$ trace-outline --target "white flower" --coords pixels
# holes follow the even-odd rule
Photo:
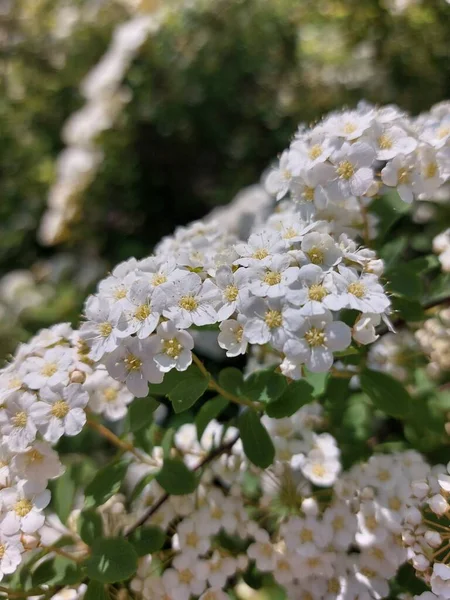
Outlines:
[[[326,372],[331,368],[334,359],[333,352],[344,350],[351,344],[351,330],[345,323],[338,321],[333,321],[332,314],[328,311],[322,314],[303,318],[301,323],[297,331],[295,338],[288,339],[284,345],[283,350],[289,360],[297,364],[305,364],[310,371],[315,372]]]
[[[18,535],[7,536],[2,530],[0,525],[0,581],[3,579],[4,575],[9,575],[15,572],[17,568],[22,561],[22,557],[24,550]]]
[[[234,313],[241,293],[247,281],[247,271],[244,269],[238,269],[234,274],[230,267],[226,265],[222,265],[216,270],[215,279],[216,284],[222,294],[222,298],[217,313],[217,319],[220,321],[227,319]]]
[[[265,187],[269,194],[276,196],[277,200],[282,199],[288,191],[292,175],[289,169],[289,154],[286,150],[280,157],[279,166],[271,170],[265,181]]]
[[[117,347],[119,342],[117,334],[119,325],[124,328],[126,324],[121,317],[120,308],[116,307],[112,309],[107,299],[99,296],[92,296],[88,298],[85,307],[85,315],[88,320],[81,325],[79,332],[80,337],[88,343],[90,347],[90,356],[93,360],[98,361],[107,353],[111,352]]]
[[[214,588],[210,588],[206,591],[200,596],[199,600],[229,600],[229,595],[227,594],[219,587],[215,588],[214,586]]]
[[[109,376],[106,370],[98,369],[88,376],[83,387],[89,392],[90,399],[89,406],[94,413],[101,414],[107,419],[111,421],[116,421],[125,417],[127,413],[127,408],[134,397],[125,386]]]
[[[122,314],[126,322],[125,328],[117,332],[120,337],[124,337],[136,334],[138,338],[143,339],[147,338],[157,327],[163,309],[165,298],[159,289],[155,293],[150,283],[144,279],[137,279],[131,286],[127,294],[127,301],[122,304]]]
[[[172,322],[168,321],[160,324],[158,327],[156,335],[152,337],[151,342],[152,351],[154,355],[153,359],[163,373],[167,372],[174,368],[180,371],[186,370],[192,362],[192,355],[191,351],[194,346],[194,341],[192,337],[188,332],[178,330]]]
[[[338,266],[339,273],[333,273],[332,276],[339,292],[339,296],[333,310],[339,310],[339,308],[349,308],[361,311],[363,313],[371,313],[382,314],[389,308],[390,302],[376,276],[372,274],[358,274],[356,270],[340,265]]]
[[[31,392],[24,392],[11,397],[6,404],[5,410],[0,413],[0,420],[1,432],[7,444],[11,451],[20,452],[24,451],[35,439],[37,431],[38,412],[36,398]]]
[[[305,263],[310,263],[321,266],[323,269],[327,270],[339,263],[342,257],[342,251],[330,235],[324,233],[314,232],[305,234],[300,246],[304,256]]]
[[[20,489],[8,488],[4,490],[1,498],[4,505],[5,515],[0,524],[0,531],[4,534],[9,536],[16,534],[20,531],[27,534],[32,534],[38,531],[43,525],[45,521],[45,517],[42,512],[46,507],[50,501],[50,494],[49,490],[45,490],[37,494],[32,493],[28,493]]]
[[[321,487],[327,487],[334,484],[341,469],[340,461],[333,457],[326,456],[319,450],[311,450],[308,454],[301,466],[301,470],[304,476],[315,485]]]
[[[140,340],[136,338],[130,338],[122,342],[120,347],[118,348],[105,359],[105,365],[111,377],[125,383],[130,392],[138,397],[145,397],[148,393],[148,383],[161,383],[163,379],[163,374],[158,368],[153,359],[153,352],[152,345],[150,340]]]
[[[247,550],[247,554],[249,558],[255,561],[258,570],[263,571],[268,571],[270,572],[274,570],[276,563],[276,553],[274,544],[271,541],[268,532],[262,529],[258,529],[254,534],[255,542],[250,545]]]
[[[165,258],[160,256],[152,256],[138,262],[137,268],[138,268],[139,275],[143,275],[153,289],[161,287],[161,289],[167,288],[166,284],[176,280],[188,274],[189,271],[178,268],[176,260],[174,257]]]
[[[13,462],[13,467],[21,477],[27,480],[27,484],[31,483],[35,492],[44,490],[49,480],[58,477],[65,471],[59,459],[58,453],[53,450],[47,443],[37,441],[30,447],[25,452],[15,455]]]
[[[276,254],[269,258],[265,264],[257,267],[247,269],[248,285],[249,291],[255,295],[260,297],[279,298],[285,295],[289,287],[297,279],[299,272],[299,268],[291,265],[291,257],[288,255]]]
[[[177,281],[171,283],[164,291],[167,296],[167,303],[166,308],[162,311],[164,316],[174,322],[175,325],[180,328],[188,328],[193,324],[199,326],[216,323],[218,318],[215,306],[220,299],[219,289],[209,278],[203,283],[200,277],[196,273],[191,273]]]
[[[271,299],[265,300],[255,297],[249,297],[242,301],[241,312],[247,319],[244,325],[244,336],[251,344],[265,344],[270,342],[276,349],[282,349],[283,345],[291,332],[295,330],[301,322],[301,317],[297,317],[299,311],[291,308],[279,299]]]
[[[433,513],[439,516],[446,514],[450,507],[446,499],[440,494],[435,494],[428,500],[428,504]]]
[[[208,569],[206,562],[199,561],[197,556],[189,554],[180,554],[174,558],[171,568],[165,570],[162,576],[162,581],[169,594],[169,597],[173,600],[188,600],[192,595],[197,596],[201,595],[206,586],[206,580]]]
[[[431,584],[432,592],[441,597],[447,600],[450,598],[450,566],[442,563],[435,562],[433,566],[433,572],[431,576]]]
[[[416,165],[415,159],[410,156],[398,155],[385,165],[381,172],[381,179],[384,184],[391,187],[395,187],[401,199],[408,204],[412,203],[414,196],[414,191],[413,187],[414,181],[414,169]]]
[[[318,126],[318,130],[326,132],[328,135],[341,137],[347,140],[355,140],[362,136],[373,124],[375,115],[373,110],[365,112],[358,110],[344,111],[340,113],[331,114],[323,123]]]
[[[73,362],[73,353],[69,348],[63,347],[55,347],[46,351],[43,357],[32,356],[25,361],[24,368],[28,371],[24,378],[24,383],[34,390],[40,389],[45,386],[52,386],[60,384],[67,384],[69,376],[69,370]]]
[[[237,320],[230,319],[223,321],[220,325],[220,333],[218,336],[218,343],[220,347],[227,350],[226,355],[229,357],[234,357],[245,353],[248,345],[248,341],[244,334],[244,326]]]
[[[353,339],[359,343],[365,345],[375,342],[379,337],[376,333],[375,327],[379,325],[381,321],[381,317],[380,314],[368,313],[360,315],[353,326],[352,333]]]
[[[347,505],[341,502],[333,504],[325,510],[323,517],[324,522],[329,523],[333,532],[333,545],[338,548],[346,551],[353,542],[355,534],[357,530],[357,520],[355,515],[350,510]]]
[[[391,126],[384,128],[377,126],[374,132],[374,140],[376,151],[376,158],[381,161],[387,161],[392,159],[399,154],[408,155],[416,149],[417,145],[417,140],[410,136],[400,127],[396,125],[391,125]]]
[[[314,214],[316,210],[322,210],[327,207],[328,199],[326,187],[328,183],[334,179],[334,168],[329,164],[325,164],[321,163],[306,171],[301,172],[292,180],[291,187],[292,200],[298,204],[300,215],[305,219],[310,219]]]
[[[246,243],[235,244],[235,249],[240,257],[235,262],[235,264],[246,266],[258,266],[263,261],[267,261],[268,258],[275,254],[283,253],[285,249],[285,244],[278,232],[271,231],[267,231],[251,234]]]
[[[296,176],[312,170],[317,166],[322,164],[327,161],[332,153],[336,150],[340,143],[335,137],[314,135],[306,139],[302,135],[294,140],[290,147],[289,154],[289,165],[293,175]]]
[[[86,421],[86,414],[84,410],[89,400],[89,395],[80,384],[71,384],[67,387],[59,386],[42,388],[40,392],[40,397],[41,401],[36,403],[36,421],[39,429],[43,434],[44,439],[52,443],[56,443],[62,435],[74,436],[80,433]]]
[[[201,533],[197,526],[196,520],[187,518],[180,523],[177,527],[177,532],[176,537],[173,541],[174,548],[182,552],[187,555],[191,555],[197,557],[206,553],[210,547],[210,541],[208,536]]]
[[[301,313],[305,315],[323,314],[327,309],[335,307],[334,297],[337,293],[337,289],[331,277],[325,274],[320,266],[313,264],[303,265],[298,274],[298,281],[301,286],[298,290],[296,285],[296,287],[288,291],[286,295],[287,300],[296,306],[302,306]]]
[[[330,184],[327,189],[330,196],[334,201],[345,199],[351,196],[362,196],[368,191],[374,180],[373,171],[371,167],[375,157],[375,153],[373,149],[369,144],[361,142],[356,142],[352,144],[346,143],[331,156],[331,160],[335,166],[335,181]]]

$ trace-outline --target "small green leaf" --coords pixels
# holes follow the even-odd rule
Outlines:
[[[132,433],[136,433],[142,429],[147,427],[153,422],[153,413],[160,404],[153,398],[149,396],[144,398],[137,398],[129,405],[128,409],[126,426],[126,430]]]
[[[272,418],[282,418],[291,416],[297,412],[301,407],[313,401],[312,393],[313,389],[311,385],[303,380],[292,382],[277,400],[269,403],[266,408],[267,415]]]
[[[214,398],[206,402],[200,409],[195,419],[198,439],[200,440],[206,428],[210,421],[218,417],[225,409],[230,402],[221,396],[217,396]]]
[[[59,556],[41,562],[32,575],[32,586],[35,587],[45,584],[51,586],[62,584],[67,585],[73,585],[82,581],[82,575],[80,567],[73,561],[67,558]]]
[[[91,548],[91,554],[84,564],[88,578],[104,583],[113,583],[125,580],[131,577],[136,572],[138,563],[138,556],[134,548],[129,542],[122,538],[100,538],[95,540]]]
[[[391,376],[384,373],[367,369],[364,369],[360,377],[361,388],[372,400],[376,407],[388,415],[399,418],[404,418],[408,416],[413,400],[403,385]]]
[[[145,476],[139,480],[139,481],[133,489],[133,490],[130,496],[130,501],[132,502],[136,500],[142,493],[144,489],[155,477],[155,473],[150,473]]]
[[[67,467],[65,473],[54,482],[52,482],[52,505],[61,522],[65,523],[67,520],[72,509],[76,490],[76,486],[72,472],[73,471],[72,467]]]
[[[219,385],[227,391],[237,396],[242,396],[243,394],[244,383],[242,371],[236,368],[232,367],[228,367],[220,371],[218,379]]]
[[[266,468],[273,463],[275,456],[275,449],[272,441],[267,431],[261,422],[257,414],[251,410],[246,410],[240,416],[238,420],[238,425],[245,454],[252,463],[261,468]]]
[[[172,403],[175,413],[180,413],[190,408],[201,397],[208,387],[208,381],[196,366],[192,366],[186,371],[181,381],[169,392],[168,396]]]
[[[328,372],[322,373],[314,373],[309,371],[305,369],[306,373],[305,376],[305,380],[312,386],[313,390],[313,396],[317,397],[323,394],[326,387],[329,374]]]
[[[88,583],[86,592],[82,600],[110,600],[110,595],[106,592],[104,584],[98,581],[93,580]]]
[[[185,495],[194,492],[198,484],[197,478],[193,472],[189,470],[187,466],[179,459],[165,458],[162,468],[156,476],[157,481],[165,491],[172,495]]]
[[[423,284],[418,271],[408,265],[393,268],[386,273],[386,278],[388,281],[388,289],[395,295],[406,297],[409,300],[414,299],[418,299],[422,296],[423,290]]]
[[[392,296],[392,305],[395,313],[408,322],[423,321],[426,317],[425,313],[420,303],[416,300],[410,300],[404,297]]]
[[[160,528],[156,526],[139,527],[133,534],[130,539],[130,541],[139,556],[147,555],[160,550],[163,546],[165,542],[166,536],[165,532]]]
[[[251,374],[244,382],[244,396],[254,401],[266,403],[276,400],[285,391],[287,384],[285,377],[273,371],[273,369],[265,369]]]
[[[192,368],[198,368],[192,365],[187,371],[183,372],[173,369],[164,375],[163,383],[157,384],[149,384],[149,393],[153,395],[161,396],[165,396],[169,394],[172,389],[181,381],[186,372],[187,372]]]
[[[102,537],[103,533],[103,523],[100,514],[93,509],[86,509],[81,512],[78,519],[78,530],[81,538],[89,547],[95,539]]]
[[[111,464],[99,470],[92,480],[87,486],[85,492],[85,508],[92,508],[104,504],[110,497],[119,492],[120,488],[128,467],[128,461],[119,461]]]

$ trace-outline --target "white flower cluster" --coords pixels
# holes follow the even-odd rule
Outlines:
[[[435,315],[424,322],[422,326],[415,334],[418,341],[424,353],[430,358],[426,368],[428,374],[434,378],[438,378],[450,370],[450,308],[441,308]]]
[[[441,267],[444,272],[450,272],[450,227],[442,232],[433,239],[433,250],[438,256],[439,260],[441,264]]]
[[[388,333],[384,335],[371,346],[368,353],[367,364],[369,368],[385,372],[391,375],[400,381],[406,382],[410,373],[410,367],[414,365],[414,358],[418,352],[418,344],[413,334],[405,328],[395,333]]]
[[[356,109],[333,113],[329,115],[311,129],[301,127],[287,150],[282,153],[278,167],[269,174],[266,180],[266,188],[280,200],[288,195],[298,205],[304,219],[334,219],[336,228],[343,217],[350,224],[352,213],[363,212],[372,198],[391,189],[396,189],[402,200],[410,204],[414,198],[430,199],[450,177],[450,103],[437,104],[430,112],[415,119],[411,118],[394,106],[377,108],[362,102]]]
[[[106,371],[93,372],[90,362],[80,350],[78,337],[68,324],[60,324],[37,334],[30,342],[19,347],[11,363],[0,371],[0,432],[1,436],[0,453],[0,578],[15,571],[20,563],[25,550],[35,548],[39,543],[39,533],[44,524],[45,518],[43,511],[50,501],[49,481],[60,476],[64,472],[57,453],[52,447],[64,436],[76,436],[86,423],[86,408],[89,402],[93,411],[105,414],[107,418],[115,419],[124,417],[126,404],[132,400],[131,394],[108,376]]]

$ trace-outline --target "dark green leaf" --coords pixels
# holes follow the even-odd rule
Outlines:
[[[157,481],[165,491],[172,495],[184,495],[192,493],[196,489],[198,482],[196,475],[179,459],[165,458],[162,469],[160,471],[156,476]]]
[[[72,467],[68,467],[63,475],[54,482],[52,482],[52,505],[56,513],[62,522],[66,522],[72,509],[74,499],[76,490],[76,485],[72,473]]]
[[[421,298],[423,291],[423,285],[419,273],[413,268],[407,265],[393,268],[386,273],[386,278],[388,282],[388,290],[394,294],[405,297],[410,300]]]
[[[261,422],[257,414],[251,410],[246,410],[240,416],[238,422],[238,426],[240,433],[245,454],[252,463],[261,468],[266,468],[273,463],[275,456],[275,449],[272,441],[267,431]]]
[[[288,417],[294,414],[304,405],[310,403],[313,399],[312,393],[313,389],[311,385],[303,380],[292,382],[277,400],[268,404],[266,408],[266,411],[269,417],[278,418]]]
[[[111,600],[107,592],[106,592],[104,584],[98,581],[93,580],[88,583],[87,589],[85,594],[82,600]]]
[[[101,538],[94,541],[91,550],[91,554],[84,564],[88,577],[94,580],[104,583],[113,583],[125,580],[131,577],[137,571],[138,556],[132,545],[123,538]]]
[[[363,390],[370,398],[376,407],[388,415],[399,418],[404,418],[408,416],[413,400],[403,385],[391,376],[384,373],[367,369],[364,369],[360,377],[361,386]]]
[[[387,270],[392,266],[396,264],[407,245],[408,241],[407,236],[403,236],[399,237],[395,237],[389,241],[384,244],[380,251],[380,257],[384,260],[385,270]]]
[[[285,390],[287,386],[285,377],[273,371],[273,369],[267,369],[252,373],[244,383],[244,396],[254,401],[266,403],[276,400]]]
[[[206,402],[200,409],[195,419],[198,439],[200,440],[206,428],[210,421],[218,417],[223,410],[228,406],[229,402],[221,396],[217,396],[214,398]]]
[[[139,481],[134,488],[130,496],[130,501],[132,502],[138,498],[142,493],[144,489],[155,477],[155,473],[150,473],[139,480]]]
[[[85,504],[86,508],[92,508],[104,504],[110,497],[119,492],[121,485],[126,473],[128,465],[128,461],[119,461],[111,464],[99,470],[87,487],[85,491]]]
[[[160,550],[163,546],[165,542],[166,536],[165,532],[160,528],[156,526],[139,527],[133,534],[130,539],[130,541],[139,556],[147,555]]]
[[[132,433],[139,431],[144,428],[149,426],[153,420],[153,413],[160,404],[152,397],[149,396],[145,398],[136,398],[128,407],[126,430]]]
[[[158,384],[149,384],[149,393],[153,395],[157,395],[164,396],[168,395],[173,388],[180,383],[187,372],[191,369],[197,369],[196,365],[191,365],[187,371],[183,372],[178,371],[175,369],[173,369],[164,375],[164,379],[162,383]]]
[[[103,523],[100,514],[93,509],[88,509],[81,512],[78,519],[78,530],[81,538],[89,547],[95,539],[102,537],[103,533]]]
[[[243,394],[244,383],[242,371],[233,367],[229,367],[222,370],[219,374],[218,381],[219,385],[227,391],[237,396],[242,396]]]
[[[426,317],[425,313],[420,303],[416,300],[410,300],[406,298],[393,296],[392,299],[392,305],[396,315],[405,320],[411,322],[424,320]]]
[[[73,585],[82,581],[82,575],[80,567],[73,561],[67,558],[61,556],[57,556],[39,564],[39,565],[32,574],[32,586],[35,587],[45,584],[51,586],[62,584],[67,585]]]
[[[325,390],[329,374],[330,373],[313,373],[305,369],[306,372],[305,379],[313,388],[313,393],[314,397],[318,397],[318,396],[322,395]]]
[[[191,367],[186,371],[184,372],[184,376],[181,380],[168,394],[168,396],[172,403],[173,408],[176,413],[182,412],[188,409],[201,397],[208,387],[208,380],[203,375],[197,367]]]

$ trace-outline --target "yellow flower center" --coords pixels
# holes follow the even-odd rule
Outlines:
[[[331,594],[337,594],[340,592],[341,588],[339,581],[337,578],[333,578],[328,581],[328,592]]]
[[[282,278],[281,273],[273,271],[268,271],[265,276],[264,279],[264,283],[265,283],[271,286],[276,285],[280,283]]]
[[[442,139],[449,135],[450,135],[450,127],[444,126],[440,128],[437,133],[438,139]]]
[[[273,309],[269,309],[265,314],[265,315],[264,319],[267,326],[271,329],[279,327],[281,327],[282,323],[282,314],[280,311]]]
[[[319,567],[321,563],[319,558],[317,557],[311,557],[307,559],[307,563],[310,568],[315,568]]]
[[[163,345],[163,352],[167,355],[172,358],[178,358],[183,348],[182,344],[175,338],[173,338],[168,340],[164,340]]]
[[[362,567],[364,568],[361,568],[361,573],[366,577],[369,579],[371,579],[377,576],[377,573],[373,570],[366,567]]]
[[[300,539],[302,543],[312,542],[314,538],[313,537],[313,532],[309,529],[303,529],[300,534]]]
[[[224,291],[224,295],[227,301],[231,302],[235,301],[238,295],[239,291],[237,287],[231,284],[227,286],[226,287]]]
[[[370,531],[375,531],[378,525],[378,524],[374,516],[366,516],[365,519],[365,524],[366,528]]]
[[[348,122],[344,125],[344,127],[343,129],[344,133],[349,134],[353,133],[356,131],[357,127],[354,123]]]
[[[22,383],[21,379],[20,379],[16,377],[15,378],[11,378],[8,383],[8,387],[9,389],[13,389],[19,387],[21,387]]]
[[[371,555],[379,560],[383,560],[385,559],[385,555],[384,551],[380,548],[373,547],[370,551],[369,551]]]
[[[366,290],[365,286],[362,283],[358,282],[354,282],[350,284],[349,284],[347,288],[347,291],[358,298],[362,298],[365,296]]]
[[[325,475],[326,471],[325,467],[321,464],[316,464],[312,469],[313,474],[318,477],[322,477]]]
[[[305,339],[309,346],[313,347],[317,347],[321,346],[325,344],[326,338],[325,333],[321,330],[317,329],[316,327],[312,327],[310,330],[305,333]]]
[[[240,326],[236,329],[235,335],[237,342],[241,343],[243,336],[243,328],[244,327]]]
[[[186,295],[181,298],[179,302],[179,306],[183,309],[188,311],[191,312],[197,309],[198,307],[198,303],[196,299],[192,296],[190,295]]]
[[[340,162],[336,170],[338,175],[343,179],[348,180],[354,175],[355,171],[355,169],[353,165],[350,161],[346,160],[341,162]]]
[[[118,391],[115,388],[109,387],[103,391],[103,395],[104,397],[107,402],[112,402],[116,400],[118,395]]]
[[[314,198],[315,190],[315,188],[307,186],[305,186],[305,187],[302,194],[306,202],[313,202]]]
[[[286,230],[283,235],[283,238],[286,239],[291,239],[297,235],[297,232],[291,227],[287,229]]]
[[[318,302],[322,301],[325,296],[328,295],[328,292],[323,285],[319,284],[314,284],[310,286],[308,293],[309,300],[315,301],[319,301]]]
[[[186,543],[188,546],[195,547],[197,544],[199,540],[198,536],[195,532],[191,532],[187,534],[186,539]]]
[[[189,585],[194,577],[193,573],[188,569],[185,569],[179,572],[179,581],[182,583],[187,584]]]
[[[211,517],[214,519],[218,520],[222,519],[222,518],[224,514],[223,510],[220,507],[216,506],[211,510]]]
[[[28,465],[32,465],[34,463],[38,463],[43,461],[44,455],[41,453],[36,449],[32,449],[26,453],[26,461]]]
[[[136,309],[135,314],[134,312],[136,318],[140,321],[144,321],[150,316],[151,312],[150,306],[147,304],[142,304]]]
[[[124,361],[126,369],[130,372],[133,371],[139,371],[142,365],[142,360],[138,357],[130,353],[129,353],[127,357],[125,357]]]
[[[118,300],[123,299],[126,297],[126,289],[123,287],[119,287],[121,288],[117,288],[114,293],[114,298]]]
[[[106,337],[110,335],[112,331],[113,328],[110,322],[103,322],[98,325],[98,329],[99,333],[102,337]]]
[[[323,263],[324,258],[324,254],[323,250],[318,247],[314,246],[307,252],[306,253],[312,263],[318,265]]]
[[[252,258],[259,260],[262,260],[268,256],[269,254],[268,250],[265,248],[260,248],[253,253]]]
[[[381,150],[388,150],[392,148],[393,146],[393,141],[388,135],[384,134],[378,138],[378,144]]]
[[[158,273],[154,275],[151,282],[154,287],[158,286],[166,282],[167,282],[167,276],[161,273]]]
[[[390,498],[388,503],[391,510],[398,511],[402,506],[402,504],[399,498],[397,497],[393,497],[391,498]]]
[[[435,177],[438,171],[438,166],[436,162],[430,162],[432,163],[428,163],[424,171],[424,174],[425,178],[431,178]]]
[[[12,417],[12,422],[15,427],[22,428],[26,426],[28,417],[27,418],[27,414],[25,411],[21,411],[17,413]]]
[[[383,469],[378,472],[377,477],[379,480],[384,482],[387,481],[391,480],[391,473],[387,470]]]
[[[332,522],[332,526],[335,531],[339,531],[343,529],[344,529],[345,524],[345,520],[343,516],[338,515],[338,516],[335,517]]]
[[[68,413],[70,409],[70,407],[66,401],[62,400],[57,400],[53,405],[51,409],[51,415],[59,419],[61,419],[65,417]]]
[[[41,374],[47,377],[51,377],[52,376],[57,372],[58,368],[57,364],[55,363],[48,363],[43,366],[43,367],[41,371]]]
[[[318,144],[314,144],[310,149],[308,153],[309,158],[312,160],[314,160],[318,158],[322,153],[322,149],[320,145]]]
[[[20,517],[24,517],[32,510],[33,506],[32,502],[26,499],[22,499],[17,502],[14,505],[13,509],[18,516]]]
[[[410,178],[410,174],[408,169],[406,168],[400,168],[397,172],[398,183],[402,185],[406,184],[409,182]]]
[[[6,550],[6,546],[2,544],[0,544],[0,561],[3,558]]]

